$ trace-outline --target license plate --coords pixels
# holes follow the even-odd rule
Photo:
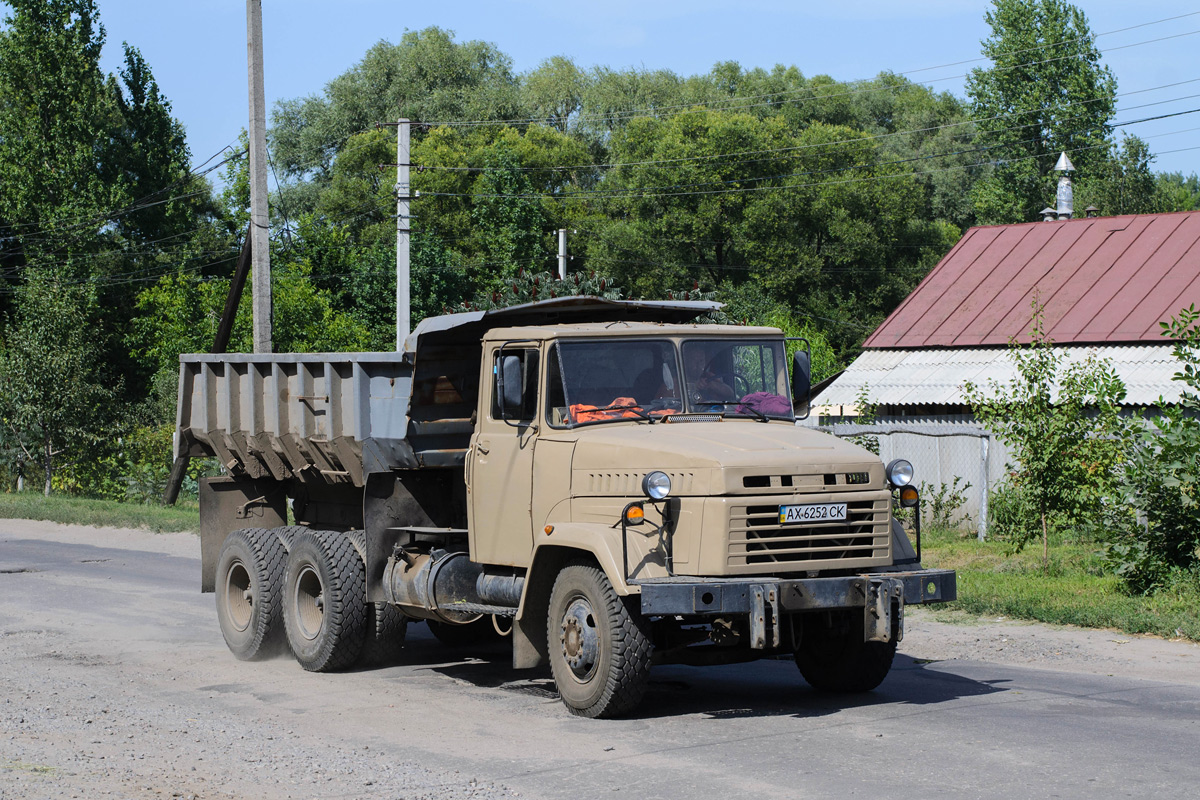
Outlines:
[[[779,520],[780,524],[833,521],[845,521],[847,517],[847,503],[826,503],[824,504],[814,504],[783,506],[779,506]]]

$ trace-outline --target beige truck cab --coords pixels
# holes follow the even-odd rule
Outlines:
[[[404,354],[184,357],[180,396],[179,455],[217,455],[231,474],[202,486],[203,585],[217,593],[218,618],[232,650],[242,658],[257,658],[273,639],[284,639],[306,669],[339,669],[397,646],[409,621],[426,620],[437,637],[460,644],[508,635],[516,668],[549,667],[567,709],[584,716],[612,716],[632,712],[643,696],[654,663],[720,664],[793,653],[802,677],[821,691],[867,691],[884,680],[902,634],[905,605],[955,599],[954,572],[923,569],[892,507],[917,502],[910,465],[899,461],[885,467],[872,452],[795,423],[808,398],[807,351],[788,359],[785,338],[777,329],[690,323],[712,303],[621,303],[588,297],[428,320],[415,331]]]

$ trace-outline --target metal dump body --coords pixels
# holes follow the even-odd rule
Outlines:
[[[181,356],[176,456],[217,456],[229,469],[255,478],[313,478],[363,485],[364,473],[419,464],[408,437],[413,368],[399,353],[329,353],[321,354],[233,354]]]

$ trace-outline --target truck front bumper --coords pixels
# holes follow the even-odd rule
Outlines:
[[[902,630],[893,632],[892,609],[896,605],[901,620],[904,605],[954,601],[957,597],[956,574],[953,570],[921,569],[917,570],[864,573],[851,576],[816,578],[718,578],[672,577],[639,581],[642,613],[647,616],[748,614],[750,623],[751,647],[758,649],[779,646],[780,623],[784,615],[826,610],[861,609],[864,614],[864,633],[867,640],[884,641],[902,635]]]

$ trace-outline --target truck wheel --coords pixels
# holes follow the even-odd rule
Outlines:
[[[254,660],[272,655],[281,639],[281,596],[287,553],[271,533],[263,529],[245,529],[231,532],[226,538],[219,553],[216,570],[216,605],[219,624],[226,643],[235,656],[242,660]]]
[[[603,572],[595,566],[576,564],[564,567],[554,583],[549,602],[548,628],[549,658],[554,679],[563,702],[573,714],[591,718],[617,716],[634,708],[640,701],[648,684],[652,648],[647,621],[618,595]]]
[[[812,631],[805,629],[801,644],[795,653],[795,661],[804,679],[814,688],[820,691],[842,693],[859,693],[875,689],[886,677],[893,662],[897,646],[896,638],[886,642],[863,641],[863,624],[860,611],[849,615],[848,624]],[[894,630],[897,626],[897,612],[893,611]]]
[[[427,621],[430,630],[437,639],[443,644],[450,647],[463,647],[480,644],[487,644],[500,641],[503,637],[497,630],[490,615],[485,615],[469,623],[463,624],[455,624],[432,620]]]
[[[306,670],[321,672],[334,671],[352,665],[361,654],[367,633],[367,619],[364,564],[356,549],[347,537],[338,533],[318,531],[304,531],[293,536],[284,583],[284,619],[288,642],[297,660]]]
[[[378,666],[396,661],[400,656],[404,645],[409,619],[400,609],[387,603],[367,603],[367,614],[366,637],[360,662],[368,666]]]
[[[407,630],[408,618],[399,608],[386,603],[366,603],[365,639],[359,663],[368,666],[377,666],[397,660],[402,652]],[[361,530],[352,530],[346,534],[361,558],[365,569],[366,557],[366,541],[365,532]]]

